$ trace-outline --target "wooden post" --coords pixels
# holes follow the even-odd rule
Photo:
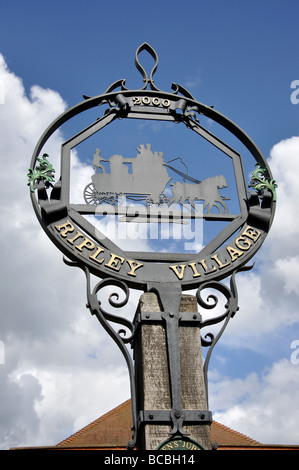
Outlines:
[[[138,410],[171,410],[172,406],[171,399],[165,325],[161,322],[141,324],[134,351],[137,399]],[[182,405],[183,410],[207,410],[207,403],[203,372],[203,367],[200,331],[198,326],[188,326],[179,326]],[[170,437],[171,426],[157,423],[141,425],[139,449],[154,450],[164,441]],[[188,433],[190,438],[195,440],[206,449],[211,450],[210,431],[210,424],[192,424],[184,426],[184,430]],[[153,291],[141,295],[138,312],[161,312],[157,296]],[[197,304],[195,296],[181,295],[180,312],[197,312]]]

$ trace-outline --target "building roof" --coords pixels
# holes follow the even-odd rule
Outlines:
[[[131,424],[132,426],[131,409],[131,403],[129,399],[127,401],[105,414],[58,444],[55,449],[79,449],[118,450],[125,450],[128,442],[132,437]],[[218,443],[218,450],[299,450],[299,446],[268,445],[264,445],[213,420],[211,427],[211,441]]]

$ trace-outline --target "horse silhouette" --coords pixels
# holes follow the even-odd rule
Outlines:
[[[188,200],[189,204],[196,210],[194,203],[195,200],[203,200],[204,202],[203,211],[208,206],[208,213],[210,213],[213,206],[217,207],[220,213],[228,214],[228,209],[223,199],[224,199],[219,192],[219,189],[228,187],[226,179],[222,174],[221,176],[209,177],[197,184],[184,182],[182,183],[177,181],[173,184],[171,184],[173,197],[168,201],[168,208],[172,203],[178,204],[179,202],[182,204]]]

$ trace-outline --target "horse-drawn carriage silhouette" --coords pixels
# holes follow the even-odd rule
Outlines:
[[[101,158],[99,148],[94,155],[93,165],[96,172],[91,178],[92,182],[84,189],[84,198],[86,203],[91,204],[96,204],[107,203],[111,204],[120,203],[119,198],[125,197],[132,201],[144,202],[148,205],[165,203],[167,199],[163,192],[167,184],[171,179],[164,164],[163,156],[163,152],[152,152],[150,144],[146,146],[142,145],[137,149],[139,154],[134,158],[125,158],[120,155],[113,155],[107,160]],[[109,163],[107,171],[105,163]]]
[[[84,190],[84,199],[87,204],[97,205],[102,204],[121,205],[124,198],[135,202],[144,203],[148,206],[156,205],[169,207],[173,204],[183,204],[187,201],[196,212],[195,200],[204,200],[204,210],[207,206],[209,214],[214,205],[220,212],[229,213],[224,198],[218,190],[228,186],[224,175],[207,178],[202,181],[197,180],[182,172],[164,161],[162,152],[152,152],[150,143],[137,148],[139,154],[134,158],[125,158],[120,155],[112,155],[108,160],[101,157],[99,148],[95,151],[93,162],[95,173],[91,178],[92,182],[87,185]],[[168,168],[183,178],[183,182],[176,181],[169,185],[173,193],[168,198],[165,193],[166,187],[173,177],[168,174]]]

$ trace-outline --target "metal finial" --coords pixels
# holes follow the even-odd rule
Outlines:
[[[135,64],[138,70],[141,74],[145,83],[144,87],[141,89],[146,89],[148,84],[149,84],[152,90],[159,90],[154,86],[153,76],[157,68],[158,64],[158,56],[155,50],[147,43],[143,43],[143,44],[139,46],[136,52],[135,57]],[[144,50],[145,50],[151,55],[155,62],[155,64],[150,73],[150,74],[149,78],[145,70],[140,63],[138,59],[138,55]]]

